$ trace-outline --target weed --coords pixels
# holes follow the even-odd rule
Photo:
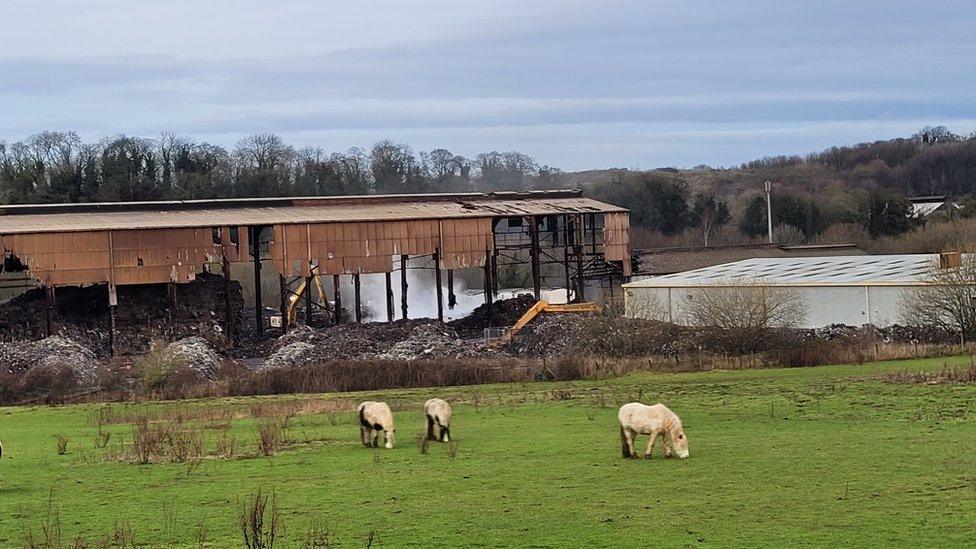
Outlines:
[[[96,434],[94,438],[94,448],[99,449],[105,448],[108,444],[111,437],[111,433],[105,430],[103,426],[99,424]]]
[[[221,433],[216,440],[216,453],[220,456],[228,459],[233,458],[235,454],[236,440],[235,436],[233,434],[225,433]]]
[[[452,440],[447,446],[447,451],[449,456],[453,461],[457,457],[459,449],[459,444],[456,440]]]
[[[245,548],[250,549],[272,549],[282,530],[282,521],[280,511],[277,505],[276,494],[274,490],[268,495],[263,494],[260,487],[256,492],[248,496],[247,500],[240,504],[239,523]]]
[[[281,448],[283,444],[284,434],[281,424],[276,420],[266,420],[261,422],[259,428],[258,449],[261,454],[265,456],[270,456],[276,454]]]
[[[59,455],[66,455],[69,441],[68,437],[58,434],[57,433],[54,437],[56,441],[56,450]]]
[[[24,540],[24,545],[30,549],[55,549],[61,547],[61,518],[59,509],[55,504],[55,494],[53,486],[49,492],[44,516],[39,527],[39,531],[35,532],[34,527],[29,523],[25,523],[21,525],[22,533]]]
[[[305,534],[302,547],[305,549],[327,549],[332,547],[334,543],[334,535],[328,527],[318,522],[312,524]]]

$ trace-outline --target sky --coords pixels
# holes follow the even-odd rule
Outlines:
[[[122,133],[150,138],[168,131],[229,147],[248,134],[274,132],[296,146],[315,145],[334,152],[390,139],[410,144],[416,152],[440,147],[471,157],[481,152],[517,150],[561,169],[728,166],[769,155],[806,153],[832,146],[910,135],[925,125],[944,125],[959,133],[976,132],[976,1],[837,0],[758,0],[677,2],[594,0],[361,0],[357,2],[322,0],[168,0],[164,3],[105,0],[0,0],[0,140],[15,141],[44,130],[71,130],[90,140]]]

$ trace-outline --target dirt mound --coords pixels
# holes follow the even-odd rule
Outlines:
[[[280,347],[262,363],[260,369],[271,369],[294,368],[317,362],[326,358],[321,351],[321,348],[304,341],[295,341]]]
[[[580,351],[583,346],[583,331],[584,317],[577,315],[544,315],[537,318],[518,333],[507,346],[508,351],[516,356],[537,357],[562,356]]]
[[[395,343],[386,351],[380,354],[378,358],[397,360],[404,360],[409,361],[432,357],[456,357],[465,352],[466,346],[455,331],[444,325],[434,324],[417,326],[408,337]]]
[[[93,381],[98,363],[96,355],[90,350],[77,342],[62,336],[53,336],[41,340],[16,342],[0,345],[0,363],[11,373],[29,373],[34,369],[66,371],[80,384]]]
[[[162,351],[165,358],[188,368],[196,373],[201,379],[210,381],[214,379],[216,371],[220,364],[220,357],[205,339],[198,337],[190,337],[168,344]]]
[[[514,325],[523,314],[537,302],[532,294],[523,294],[513,298],[494,302],[491,307],[491,320],[489,324],[488,311],[488,306],[483,304],[474,309],[469,316],[450,322],[449,324],[460,336],[468,338],[482,336],[484,328],[493,327],[506,327]]]
[[[191,283],[177,285],[177,304],[171,309],[165,284],[126,286],[118,287],[118,306],[116,310],[116,350],[122,355],[135,355],[147,353],[153,341],[171,341],[200,335],[218,347],[225,341],[225,281],[223,277],[204,273]],[[107,289],[102,286],[57,288],[56,309],[51,316],[53,333],[64,334],[104,357],[109,355],[109,325]],[[46,332],[48,312],[44,289],[33,289],[0,306],[0,339],[10,341],[35,339]],[[238,319],[236,326],[240,326],[240,311],[244,304],[240,284],[232,281],[229,286],[231,307]]]
[[[291,330],[273,344],[273,353],[265,361],[261,368],[291,368],[331,360],[379,359],[411,361],[424,358],[485,356],[483,346],[467,343],[448,325],[428,319],[400,320],[388,323],[346,324],[319,329],[300,327]]]

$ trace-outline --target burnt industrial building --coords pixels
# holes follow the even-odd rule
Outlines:
[[[446,281],[447,295],[434,291],[439,317],[454,297],[454,271],[461,269],[479,269],[483,274],[485,302],[490,305],[498,290],[498,267],[521,260],[531,266],[533,290],[539,297],[543,269],[558,269],[568,294],[576,301],[586,299],[588,288],[626,279],[631,273],[628,210],[584,197],[577,191],[534,191],[522,192],[214,200],[191,201],[0,206],[0,245],[5,273],[20,273],[23,283],[45,289],[52,310],[60,287],[104,285],[110,320],[109,331],[113,333],[118,286],[164,284],[175,301],[178,285],[192,282],[202,272],[222,273],[229,282],[232,265],[246,263],[253,267],[256,328],[259,337],[264,329],[261,270],[274,269],[281,284],[280,307],[286,330],[294,305],[301,303],[308,319],[328,313],[331,321],[360,320],[359,275],[378,273],[386,275],[386,318],[407,317],[407,270],[415,258],[427,258],[440,287]],[[339,287],[345,283],[357,288],[349,319],[342,319]],[[322,292],[321,278],[330,279],[335,307],[327,300],[310,298],[313,286]],[[231,339],[235,333],[234,316],[228,312],[226,322]],[[393,285],[400,285],[401,304],[394,303]]]

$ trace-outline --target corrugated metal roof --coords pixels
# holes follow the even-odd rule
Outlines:
[[[692,287],[714,285],[734,286],[738,284],[753,282],[790,286],[852,286],[875,285],[916,285],[925,283],[933,268],[939,265],[939,254],[916,254],[912,255],[885,255],[785,258],[756,258],[673,274],[651,277],[624,284],[624,288],[673,287]]]
[[[583,197],[577,192],[554,192],[430,195],[380,195],[360,197],[330,197],[162,202],[11,206],[0,207],[0,234],[12,234],[137,229],[183,228],[224,226],[435,219],[588,213],[627,212],[626,209]]]

